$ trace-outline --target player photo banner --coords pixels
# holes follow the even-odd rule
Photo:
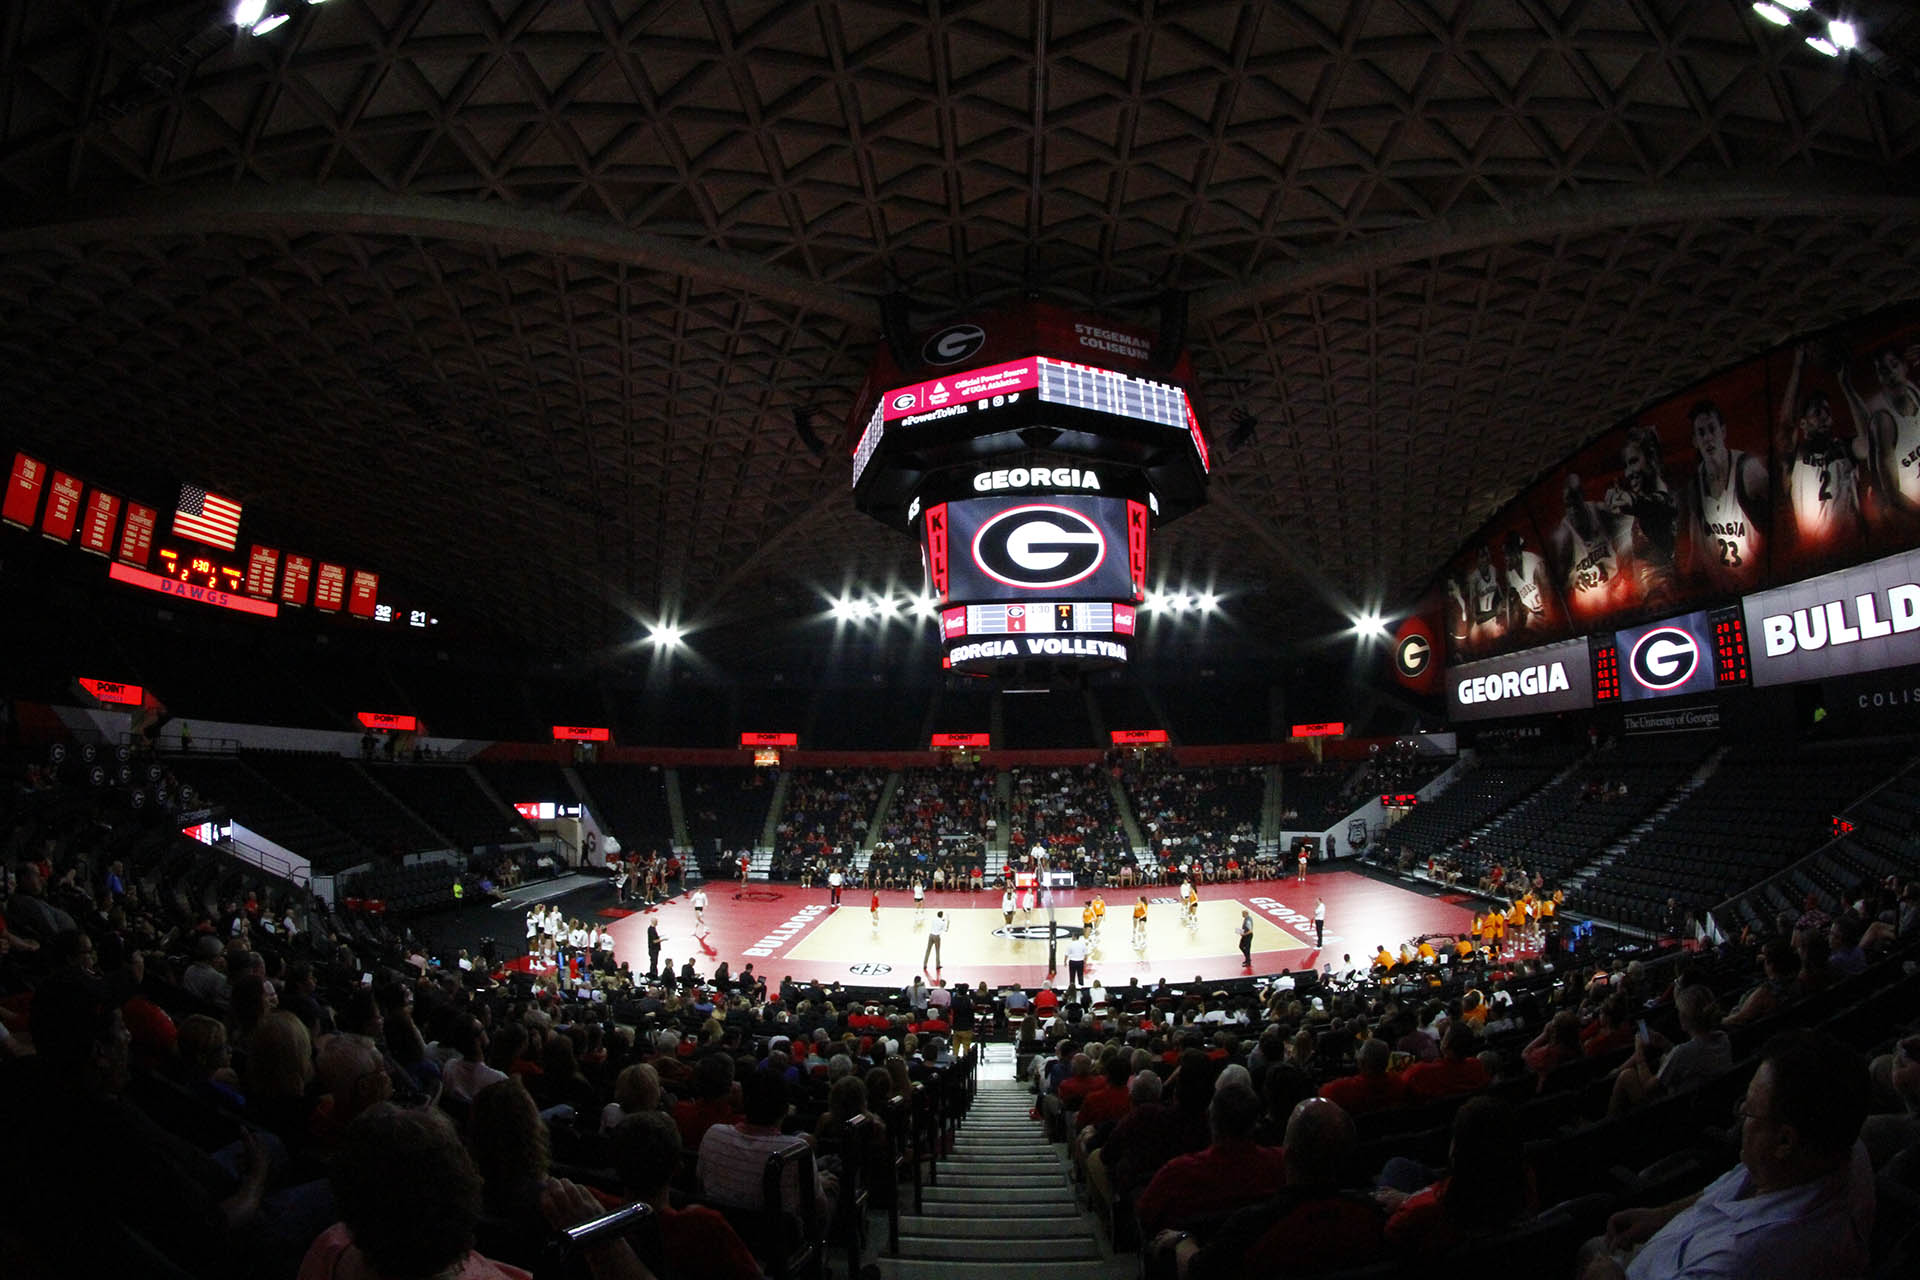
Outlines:
[[[1468,551],[1457,557],[1441,585],[1449,657],[1456,663],[1566,637],[1568,618],[1536,525],[1524,509],[1512,506],[1483,530]]]
[[[1782,349],[1768,358],[1769,384],[1773,392],[1776,580],[1807,576],[1915,545],[1920,536],[1920,324],[1871,319]]]
[[[949,600],[1024,602],[1057,598],[1131,600],[1134,594],[1130,574],[1126,500],[1072,495],[1047,495],[959,501],[947,504]]]
[[[1592,672],[1587,642],[1583,638],[1540,647],[1490,660],[1450,667],[1446,677],[1449,716],[1456,720],[1503,718],[1588,708],[1593,704]]]
[[[1753,684],[1764,687],[1920,663],[1920,551],[1910,551],[1859,567],[1833,573],[1747,597],[1742,604],[1752,654]]]

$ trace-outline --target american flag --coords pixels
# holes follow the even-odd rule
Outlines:
[[[173,525],[176,534],[231,551],[236,548],[242,505],[193,485],[182,485]]]

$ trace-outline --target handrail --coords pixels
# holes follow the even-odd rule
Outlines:
[[[211,847],[226,847],[242,860],[304,888],[311,886],[311,874],[302,870],[282,856],[228,836]]]

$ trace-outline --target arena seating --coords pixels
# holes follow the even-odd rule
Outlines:
[[[1733,892],[1781,870],[1827,840],[1833,815],[1907,762],[1912,744],[1848,744],[1790,747],[1745,745],[1730,747],[1715,772],[1636,841],[1589,886],[1582,899],[1596,915],[1650,928],[1662,923],[1665,900],[1671,895],[1685,910],[1698,911],[1719,903]]]
[[[593,810],[628,853],[666,852],[674,843],[671,813],[667,799],[665,772],[657,766],[590,764],[576,767]],[[563,788],[567,785],[557,766],[488,764],[489,776],[496,770],[526,770],[519,775],[523,789],[540,784],[538,770],[545,769],[551,776],[548,787],[555,781]],[[493,784],[506,795],[500,781]]]
[[[1537,789],[1574,760],[1576,752],[1571,747],[1542,745],[1520,752],[1487,751],[1439,796],[1422,804],[1375,841],[1372,857],[1384,861],[1402,861],[1419,866]]]
[[[469,850],[484,845],[526,838],[529,832],[513,810],[496,805],[475,783],[466,765],[454,763],[377,763],[367,766],[370,777],[457,848]]]
[[[225,806],[236,821],[283,847],[308,857],[317,873],[324,873],[362,861],[370,851],[358,838],[277,787],[237,757],[187,753],[167,757],[167,767],[209,801]]]
[[[1530,872],[1539,871],[1556,884],[1600,856],[1608,846],[1665,803],[1710,754],[1712,744],[1682,734],[1670,740],[1650,740],[1587,755],[1570,773],[1528,795],[1474,836],[1472,856],[1462,870],[1470,883],[1491,865],[1522,865]]]
[[[717,852],[753,849],[761,840],[772,798],[775,770],[747,768],[685,768],[677,771],[689,842],[704,872],[712,876],[718,869]]]
[[[378,853],[403,853],[443,847],[441,838],[369,781],[359,764],[339,756],[303,752],[249,751],[241,753],[241,762],[267,782],[348,833],[367,848]]]
[[[1123,765],[1123,783],[1144,839],[1161,858],[1206,857],[1225,861],[1229,856],[1244,866],[1250,865],[1264,806],[1265,768],[1258,766],[1172,767],[1169,762],[1146,756]]]

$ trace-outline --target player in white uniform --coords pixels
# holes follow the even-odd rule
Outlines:
[[[1638,605],[1661,605],[1673,602],[1678,590],[1675,557],[1679,504],[1666,479],[1657,429],[1648,423],[1628,428],[1623,446],[1621,482],[1608,489],[1603,503],[1616,520],[1616,546],[1624,545],[1627,561],[1624,567],[1634,581]]]
[[[1855,418],[1867,424],[1866,448],[1872,477],[1894,510],[1910,516],[1920,512],[1920,388],[1914,384],[1908,358],[1889,346],[1874,353],[1873,364],[1881,389],[1878,407],[1870,407],[1843,369],[1839,378]]]
[[[1482,546],[1468,581],[1468,601],[1471,628],[1468,637],[1469,647],[1478,650],[1494,644],[1504,635],[1505,601],[1499,575],[1493,563],[1491,546]]]
[[[1601,505],[1585,500],[1578,474],[1568,472],[1563,483],[1564,518],[1550,538],[1550,550],[1567,599],[1575,613],[1590,615],[1604,610],[1614,593],[1619,568],[1613,518]]]
[[[1189,928],[1197,927],[1197,915],[1198,899],[1197,892],[1190,879],[1183,879],[1179,892],[1182,901],[1185,907],[1185,921]]]
[[[1702,574],[1715,591],[1741,593],[1757,586],[1763,570],[1768,492],[1765,468],[1760,461],[1744,451],[1727,449],[1723,414],[1712,401],[1701,400],[1688,413],[1699,464],[1690,487],[1693,572]]]
[[[1543,630],[1547,623],[1547,606],[1549,598],[1549,581],[1545,561],[1541,556],[1526,549],[1525,536],[1517,529],[1509,531],[1505,542],[1504,555],[1506,594],[1509,610],[1509,630],[1517,635]]]
[[[698,888],[692,896],[691,902],[696,915],[696,927],[704,927],[704,912],[708,904],[707,894],[703,888]]]
[[[1792,514],[1794,533],[1801,548],[1809,553],[1832,552],[1857,547],[1864,534],[1864,517],[1859,495],[1861,467],[1868,461],[1867,441],[1858,433],[1844,440],[1836,436],[1830,397],[1818,388],[1801,393],[1801,379],[1808,352],[1804,345],[1796,350],[1789,381],[1776,418],[1775,454]]]

